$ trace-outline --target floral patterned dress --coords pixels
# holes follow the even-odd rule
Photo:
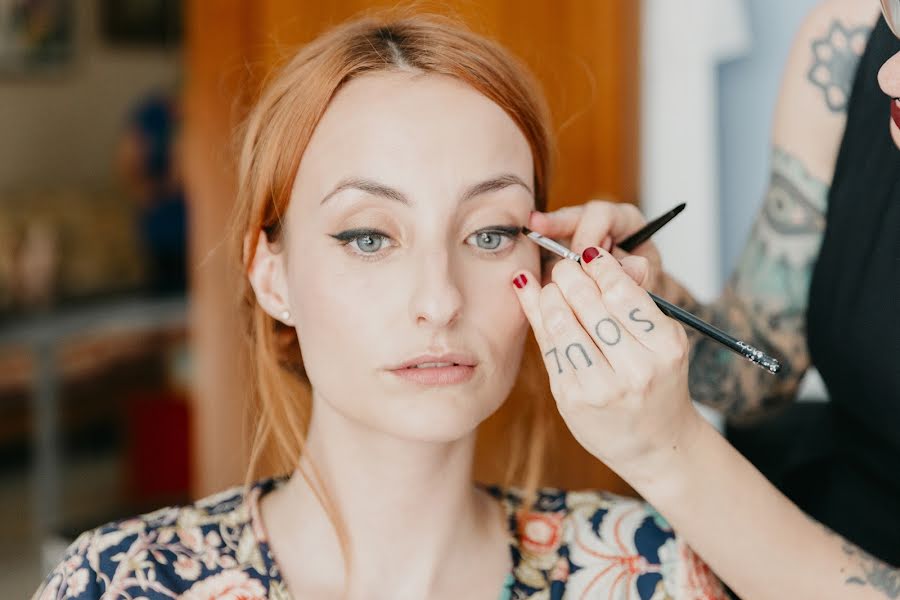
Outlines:
[[[249,488],[238,487],[182,507],[169,507],[135,518],[115,522],[82,534],[68,549],[62,561],[46,578],[32,599],[111,599],[152,600],[174,598],[189,600],[235,600],[290,599],[267,541],[258,511],[260,497],[284,483],[285,478],[260,480]],[[704,563],[676,536],[665,520],[644,502],[603,493],[542,489],[534,505],[526,508],[519,493],[490,486],[485,489],[501,502],[508,516],[513,569],[498,596],[500,600],[551,600],[574,599],[635,600],[691,600],[729,598],[721,584]]]

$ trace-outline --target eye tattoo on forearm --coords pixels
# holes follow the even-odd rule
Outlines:
[[[600,320],[595,327],[595,333],[598,339],[607,345],[612,346],[618,344],[621,340],[621,331],[618,324],[612,318],[605,318]],[[612,326],[612,331],[607,331],[607,336],[600,329],[605,324]],[[608,330],[611,328],[607,327],[606,329]]]
[[[649,332],[653,330],[656,326],[650,320],[638,318],[637,319],[636,314],[642,309],[638,308],[634,308],[629,314],[630,320],[636,323],[642,323],[646,324],[645,332]]]
[[[586,364],[586,367],[591,367],[593,363],[587,351],[582,344],[576,342],[569,345],[565,351],[565,355],[574,370],[578,371],[578,366],[571,356],[570,353],[574,347],[580,350]],[[562,374],[563,371],[556,346],[543,355],[546,356],[552,354],[556,362],[557,370],[557,374]]]

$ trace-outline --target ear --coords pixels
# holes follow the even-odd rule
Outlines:
[[[249,280],[260,306],[272,317],[287,324],[292,324],[284,254],[279,244],[273,244],[269,242],[265,231],[259,234],[253,259],[248,269]],[[244,251],[246,257],[251,242],[248,234],[244,241]]]

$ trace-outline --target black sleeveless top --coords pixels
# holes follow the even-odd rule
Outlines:
[[[808,344],[812,360],[825,381],[830,397],[833,455],[822,473],[821,492],[805,501],[807,512],[856,544],[893,565],[900,565],[900,152],[890,136],[890,99],[878,87],[877,74],[884,62],[900,50],[900,43],[880,18],[858,67],[849,103],[847,123],[828,200],[825,237],[812,279],[807,318]]]

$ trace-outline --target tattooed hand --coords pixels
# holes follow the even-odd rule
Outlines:
[[[552,281],[542,288],[530,272],[521,273],[514,281],[520,303],[531,325],[545,359],[552,391],[561,415],[580,444],[625,478],[649,476],[663,466],[667,454],[689,437],[700,419],[690,401],[687,384],[687,338],[682,326],[662,314],[648,295],[634,280],[633,275],[646,271],[646,258],[630,256],[624,259],[622,266],[608,251],[590,246],[584,251],[582,264],[568,260],[559,261],[552,270]]]
[[[637,231],[647,223],[643,215],[634,205],[609,201],[593,200],[584,204],[566,207],[545,213],[535,211],[531,215],[528,228],[559,241],[575,252],[581,252],[589,246],[597,245],[613,253],[616,258],[622,259],[630,255],[614,245]],[[663,284],[661,258],[659,252],[653,243],[649,241],[640,245],[631,254],[645,258],[646,263],[638,263],[639,267],[644,269],[640,282],[643,288],[655,293],[661,293]],[[547,283],[550,279],[545,275],[543,283]],[[544,269],[546,275],[551,269]],[[554,257],[550,260],[558,260]]]

